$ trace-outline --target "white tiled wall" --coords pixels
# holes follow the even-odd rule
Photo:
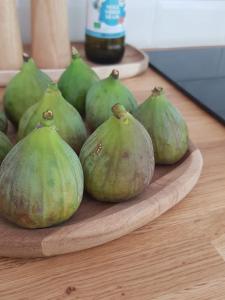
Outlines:
[[[139,47],[144,48],[174,47],[225,44],[225,0],[127,0],[127,41]],[[70,31],[71,40],[84,40],[84,35],[86,8],[86,0],[68,0]],[[27,42],[30,41],[30,0],[17,0],[22,30],[23,41]]]

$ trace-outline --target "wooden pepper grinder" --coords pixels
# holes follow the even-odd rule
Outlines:
[[[70,62],[71,58],[71,51],[70,46],[68,25],[67,0],[32,0],[32,56],[39,68],[51,69],[64,68],[68,66]]]
[[[0,37],[1,41],[0,52],[0,70],[15,70],[19,69],[22,65],[23,61],[22,56],[23,51],[18,19],[16,7],[16,0],[0,0]]]

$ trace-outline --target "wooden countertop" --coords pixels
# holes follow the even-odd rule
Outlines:
[[[204,160],[204,167],[202,176],[197,186],[184,201],[152,223],[120,239],[96,248],[64,256],[45,259],[16,259],[0,258],[0,300],[23,300],[60,300],[64,299],[95,300],[118,300],[122,299],[137,300],[225,300],[225,294],[225,134],[225,128],[219,123],[184,96],[161,77],[149,69],[144,75],[124,81],[140,100],[144,100],[154,86],[163,86],[167,94],[175,105],[180,109],[187,120],[192,140],[198,145],[202,152]]]

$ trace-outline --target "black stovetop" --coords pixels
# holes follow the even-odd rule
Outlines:
[[[209,48],[186,49],[172,50],[152,51],[148,53],[150,60],[150,66],[159,72],[163,75],[200,105],[218,119],[225,124],[225,47],[211,47]]]

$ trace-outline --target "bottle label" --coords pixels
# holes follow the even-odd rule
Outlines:
[[[125,0],[88,0],[88,10],[87,21],[86,34],[94,37],[101,38],[109,38],[107,39],[115,38],[119,38],[125,36],[125,30],[124,25],[126,13]]]

